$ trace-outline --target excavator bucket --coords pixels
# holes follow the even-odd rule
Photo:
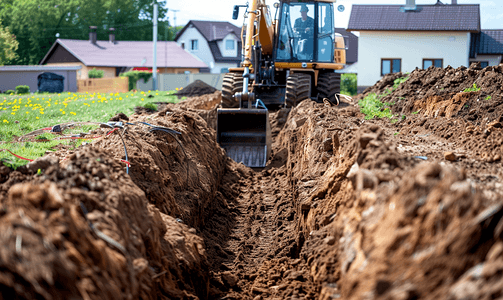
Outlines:
[[[271,132],[267,109],[233,108],[227,108],[225,109],[218,109],[217,116],[217,141],[226,151],[228,156],[237,162],[241,162],[248,167],[265,167],[268,158],[271,152]]]

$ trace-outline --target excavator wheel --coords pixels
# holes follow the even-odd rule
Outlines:
[[[227,108],[237,107],[238,105],[237,100],[236,102],[234,98],[231,97],[234,95],[234,78],[235,76],[240,74],[241,73],[231,72],[232,73],[227,73],[224,75],[222,87],[222,102],[221,100],[222,107]]]
[[[233,97],[233,95],[239,92],[242,92],[243,86],[243,80],[242,73],[238,72],[229,72],[231,73],[226,73],[223,79],[222,90],[222,99],[221,103],[223,108],[232,108],[239,107],[239,103]],[[252,86],[249,83],[249,90],[251,91]]]
[[[340,92],[341,75],[338,73],[320,73],[318,80],[318,84],[317,88],[318,92],[318,102],[322,102],[324,98],[328,98],[334,104],[339,103],[335,98],[335,94],[339,94]]]
[[[311,76],[308,74],[296,73],[290,75],[287,79],[285,100],[287,107],[294,107],[301,101],[305,99],[310,98],[311,84]]]

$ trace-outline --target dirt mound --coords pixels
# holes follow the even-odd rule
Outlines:
[[[475,300],[483,296],[493,297],[500,292],[495,275],[498,271],[501,257],[501,229],[503,210],[494,197],[486,197],[474,184],[467,180],[465,171],[433,163],[421,163],[421,159],[401,154],[395,144],[388,142],[389,137],[379,124],[364,125],[357,112],[341,110],[333,112],[305,101],[291,112],[287,123],[278,140],[289,152],[286,164],[297,210],[297,228],[300,232],[299,241],[304,240],[300,257],[310,265],[309,276],[319,292],[319,299],[338,297],[345,299],[383,298],[390,299],[459,299],[469,294]],[[476,289],[483,286],[489,290],[483,292]],[[467,283],[470,290],[464,289]]]
[[[0,264],[2,269],[0,283],[3,299],[20,298],[61,299],[75,298],[94,299],[126,299],[135,298],[154,299],[161,295],[171,298],[181,298],[189,294],[204,296],[204,285],[208,279],[202,240],[191,233],[188,227],[161,213],[153,206],[148,204],[144,192],[137,187],[125,173],[123,166],[107,152],[87,148],[79,151],[67,159],[66,168],[61,168],[57,163],[47,168],[42,175],[33,176],[21,183],[13,185],[10,180],[2,184],[2,190],[9,187],[7,196],[1,199],[0,227],[3,233],[0,237],[2,244]],[[11,172],[10,177],[15,178],[19,172]]]
[[[192,83],[188,85],[180,91],[175,94],[176,95],[180,97],[184,96],[187,97],[191,97],[200,96],[208,94],[212,94],[216,92],[217,90],[215,88],[200,80],[197,80]]]
[[[473,63],[470,68],[460,67],[456,69],[449,67],[444,69],[432,67],[425,70],[417,69],[408,75],[403,74],[387,75],[380,81],[360,95],[359,100],[370,92],[385,95],[381,101],[391,103],[392,112],[402,117],[400,122],[395,125],[401,134],[429,134],[433,133],[456,144],[460,156],[479,157],[489,162],[502,160],[503,150],[500,146],[503,142],[503,64],[498,66],[490,66],[482,69]],[[385,94],[393,86],[393,79],[408,76],[407,80],[387,95]]]
[[[467,117],[471,115],[472,120],[481,119],[487,116],[480,116],[481,111],[492,116],[501,116],[503,112],[503,64],[498,66],[490,66],[483,69],[478,68],[475,63],[470,68],[462,67],[455,69],[450,66],[444,69],[432,67],[425,69],[417,69],[409,74],[398,73],[386,75],[372,87],[365,90],[363,94],[358,96],[358,100],[371,93],[383,94],[393,86],[393,81],[398,78],[409,77],[406,81],[388,95],[382,98],[382,102],[395,103],[391,106],[393,112],[399,114],[407,114],[417,111],[432,116],[446,116],[451,117],[459,114]],[[479,91],[468,93],[462,91],[475,87]]]
[[[2,170],[0,227],[5,234],[1,237],[4,247],[2,251],[0,283],[3,297],[10,298],[20,295],[26,298],[42,298],[131,299],[138,298],[153,299],[163,297],[170,299],[187,298],[207,298],[209,279],[208,265],[202,239],[193,234],[197,231],[185,225],[204,227],[205,213],[211,211],[212,201],[217,193],[227,159],[222,149],[216,146],[214,131],[196,113],[178,109],[168,113],[146,116],[132,116],[129,121],[136,124],[110,132],[111,129],[101,128],[96,131],[105,137],[83,147],[73,153],[56,153],[64,160],[44,168],[42,175],[33,175],[33,168],[22,168],[25,174]],[[153,128],[140,122],[175,130],[181,134],[157,130],[148,132]],[[121,136],[124,140],[128,154],[126,158]],[[130,164],[127,175],[125,162]]]

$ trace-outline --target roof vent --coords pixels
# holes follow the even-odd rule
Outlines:
[[[409,11],[415,11],[417,10],[417,6],[416,5],[415,0],[406,0],[406,4],[405,6],[400,8],[400,11],[404,12]]]
[[[96,29],[97,31],[97,26],[89,26],[90,31],[89,32],[89,39],[90,43],[95,44],[96,44],[97,38],[97,34]]]

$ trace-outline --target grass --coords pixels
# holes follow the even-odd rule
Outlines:
[[[0,147],[0,161],[4,164],[15,168],[29,162],[15,157],[6,150],[7,149],[18,155],[26,158],[35,159],[42,156],[48,151],[54,151],[59,144],[69,145],[72,149],[78,147],[84,140],[56,140],[54,135],[50,133],[45,133],[36,137],[37,142],[13,142],[14,139],[36,130],[60,124],[71,122],[106,122],[113,116],[121,112],[127,115],[133,114],[135,106],[156,107],[154,102],[170,102],[175,103],[182,101],[172,94],[177,91],[162,92],[158,91],[139,92],[117,93],[65,93],[57,94],[39,93],[24,95],[6,94],[0,94]],[[88,131],[97,128],[97,125],[84,125],[65,130],[64,134],[75,134]]]
[[[397,89],[399,85],[406,81],[409,77],[403,77],[395,80],[392,88],[387,89],[384,93],[380,94],[371,93],[363,99],[359,101],[360,111],[365,115],[365,119],[382,118],[387,118],[391,119],[395,116],[391,112],[390,107],[395,104],[394,102],[390,103],[385,103],[381,101],[384,97],[390,94]]]
[[[477,92],[481,90],[481,88],[477,87],[477,86],[474,82],[472,86],[473,87],[467,88],[464,90],[462,91],[465,92]]]

